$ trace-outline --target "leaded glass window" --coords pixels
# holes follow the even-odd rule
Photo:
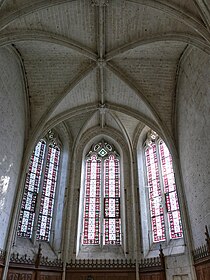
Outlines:
[[[84,201],[83,224],[83,231],[82,244],[84,245],[88,244],[97,245],[101,244],[108,245],[121,245],[121,229],[120,206],[120,163],[119,156],[114,147],[108,143],[102,140],[102,141],[93,146],[86,157],[85,172],[85,190]]]
[[[170,153],[165,143],[158,136],[154,131],[149,132],[145,147],[145,154],[146,168],[147,180],[149,192],[149,203],[152,233],[153,242],[158,242],[166,240],[167,232],[169,232],[170,239],[175,239],[183,237],[182,225],[176,188],[175,177],[173,167],[172,158]]]
[[[31,238],[32,234],[33,227],[35,215],[35,211],[37,202],[37,197],[39,192],[41,175],[42,173],[43,163],[46,147],[46,143],[44,140],[40,140],[37,144],[31,156],[28,171],[26,175],[24,195],[23,196],[19,221],[18,232],[18,236],[28,237]]]
[[[53,208],[54,204],[56,187],[58,170],[60,153],[60,149],[54,136],[54,132],[50,131],[46,137],[38,142],[31,156],[28,171],[26,175],[24,193],[22,201],[20,214],[17,234],[21,237],[32,238],[34,228],[37,229],[35,233],[37,240],[49,241],[53,214]]]

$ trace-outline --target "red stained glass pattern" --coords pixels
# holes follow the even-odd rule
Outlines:
[[[40,183],[41,176],[44,156],[46,147],[46,143],[44,140],[40,140],[36,146],[30,159],[30,162],[28,172],[26,175],[24,195],[23,196],[21,208],[19,221],[17,235],[23,237],[31,238],[35,214],[35,210]]]
[[[159,168],[158,163],[157,152],[155,143],[154,144],[153,142],[151,146],[146,148],[145,153],[146,159],[146,163],[147,177],[149,189],[150,211],[152,227],[152,232],[153,242],[157,242],[164,241],[166,240],[165,229],[164,213],[162,197]]]
[[[42,190],[40,206],[37,226],[37,230],[36,239],[38,240],[49,241],[50,236],[50,232],[52,220],[54,201],[55,197],[56,185],[58,171],[58,167],[60,154],[60,150],[57,146],[53,146],[51,143],[48,148],[45,168],[44,173],[43,186]]]
[[[159,149],[161,164],[161,170],[163,178],[164,189],[166,204],[168,218],[170,231],[170,237],[171,239],[175,239],[183,237],[182,225],[181,220],[179,206],[176,188],[174,173],[173,169],[172,158],[168,149],[164,142],[161,140],[159,143]]]
[[[115,151],[113,146],[108,143],[102,141],[94,145],[87,155],[86,165],[85,188],[84,204],[83,223],[83,228],[82,245],[100,245],[103,241],[103,244],[116,245],[121,244],[121,229],[120,206],[120,164],[117,152]]]
[[[120,167],[119,161],[112,153],[108,158],[104,160],[104,193],[105,197],[104,200],[104,244],[121,245],[121,230],[120,207],[120,171],[119,169]]]
[[[84,208],[83,223],[83,244],[89,244],[98,245],[100,242],[100,218],[101,201],[100,203],[101,197],[101,160],[97,158],[97,154],[93,154],[86,162],[86,167],[85,190]]]
[[[104,227],[105,231],[104,235],[105,237],[104,244],[115,245],[119,245],[121,244],[121,240],[120,236],[121,236],[120,232],[121,224],[121,219],[104,219]]]

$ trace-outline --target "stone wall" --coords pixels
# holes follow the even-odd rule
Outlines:
[[[187,55],[181,65],[179,86],[178,107],[177,130],[179,150],[184,189],[186,197],[192,232],[193,238],[193,245],[196,247],[204,243],[204,235],[205,225],[210,226],[210,164],[209,166],[210,136],[209,132],[210,124],[210,74],[210,57],[206,54],[194,48]]]
[[[181,255],[173,255],[175,256],[166,257],[166,270],[167,280],[192,280],[194,279],[190,269],[190,266],[188,256],[185,254]]]
[[[20,68],[15,57],[15,54],[11,54],[11,51],[6,49],[0,49],[0,131],[1,135],[0,140],[0,229],[0,248],[4,249],[10,222],[10,213],[12,213],[12,207],[19,176],[24,144],[25,128],[25,124],[24,93]]]

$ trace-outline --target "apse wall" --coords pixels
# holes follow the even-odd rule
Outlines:
[[[14,53],[10,50],[1,48],[0,51],[0,133],[0,206],[0,248],[4,249],[6,244],[6,240],[10,222],[10,214],[12,211],[13,202],[18,182],[22,158],[25,133],[25,124],[24,93],[22,81],[21,71]]]
[[[194,48],[189,51],[181,65],[179,84],[179,93],[177,105],[177,130],[179,150],[184,189],[186,197],[193,239],[193,245],[196,247],[205,242],[205,234],[204,236],[205,225],[210,226],[210,193],[209,189],[210,185],[210,167],[209,163],[210,139],[210,135],[209,131],[210,125],[210,74],[210,56],[203,52]]]

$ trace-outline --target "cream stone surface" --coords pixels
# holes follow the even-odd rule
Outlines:
[[[194,246],[197,247],[202,242],[203,236],[202,228],[209,223],[210,215],[210,194],[209,190],[210,176],[209,163],[207,155],[210,150],[209,142],[210,140],[209,130],[210,124],[209,114],[210,116],[210,78],[209,74],[210,64],[210,60],[208,56],[196,49],[192,49],[189,53],[182,65],[180,70],[182,74],[179,83],[180,92],[178,100],[178,133],[181,137],[179,139],[179,151],[183,177],[186,194],[186,198],[188,207],[188,211],[193,235]]]
[[[105,1],[79,0],[17,0],[0,0],[0,249],[8,251],[7,262],[12,251],[33,256],[37,251],[38,243],[35,239],[35,229],[31,240],[17,238],[16,232],[23,193],[25,176],[30,156],[36,142],[52,128],[58,133],[62,149],[50,243],[43,242],[43,255],[47,255],[51,258],[58,256],[63,258],[64,262],[77,258],[131,258],[138,261],[141,257],[158,256],[159,244],[151,244],[151,233],[145,177],[143,146],[149,129],[155,130],[166,143],[173,157],[184,233],[184,239],[162,244],[167,264],[167,280],[196,280],[192,260],[192,250],[205,242],[205,224],[210,228],[210,179],[209,148],[210,136],[210,4],[209,0],[111,0]],[[109,141],[118,149],[122,162],[121,174],[122,212],[122,246],[114,247],[93,248],[81,245],[82,211],[84,187],[84,167],[85,157],[92,144],[102,139]]]
[[[0,147],[0,225],[1,229],[0,234],[0,247],[5,248],[11,218],[11,214],[13,211],[15,195],[19,187],[18,185],[20,176],[24,147],[26,123],[25,108],[24,109],[25,102],[23,82],[23,78],[20,70],[20,66],[17,62],[16,55],[13,50],[4,48],[0,49],[0,59],[1,63],[0,72],[0,127],[1,134]]]

